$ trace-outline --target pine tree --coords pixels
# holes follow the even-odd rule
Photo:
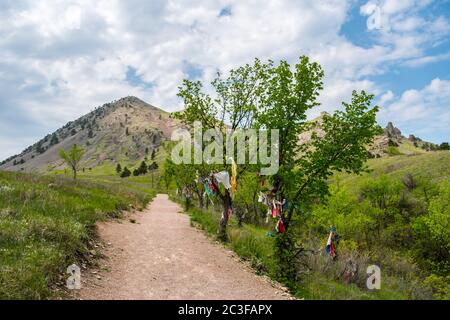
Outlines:
[[[450,150],[450,144],[447,142],[443,142],[439,147],[440,150]]]
[[[50,146],[51,146],[55,145],[59,143],[59,140],[56,134],[53,134],[50,141]]]
[[[158,164],[155,162],[153,162],[150,166],[149,164],[148,170],[150,171],[157,170],[158,168]]]
[[[36,152],[40,154],[44,153],[45,151],[45,150],[42,145],[43,142],[41,141],[40,140],[37,144],[36,148]]]
[[[121,163],[117,164],[116,171],[116,172],[120,175],[122,171],[122,168],[120,164]]]
[[[147,169],[147,163],[146,165],[145,161],[142,161],[141,165],[140,166],[137,170],[138,171],[138,175],[144,175],[148,172]]]
[[[121,178],[125,178],[130,176],[131,174],[130,170],[126,167],[125,166],[120,176]]]

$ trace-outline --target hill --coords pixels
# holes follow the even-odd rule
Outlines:
[[[344,185],[351,190],[358,190],[361,185],[368,179],[373,179],[383,175],[399,180],[410,174],[419,179],[426,179],[436,183],[443,181],[450,181],[450,151],[436,151],[434,152],[425,152],[418,154],[388,156],[383,158],[369,159],[367,164],[370,171],[361,175],[337,174],[332,180],[334,181],[339,180],[340,185]]]
[[[170,114],[135,97],[126,97],[117,101],[105,104],[86,115],[66,125],[45,137],[19,154],[11,157],[0,163],[0,170],[12,171],[39,172],[43,173],[63,168],[63,164],[58,154],[59,148],[67,149],[76,144],[85,148],[86,152],[82,161],[82,167],[89,170],[107,163],[128,162],[136,162],[160,147],[163,142],[169,138],[174,129],[179,126],[178,122],[170,117]]]

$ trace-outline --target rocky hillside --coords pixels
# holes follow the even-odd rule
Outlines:
[[[21,154],[13,156],[0,163],[0,170],[34,172],[46,172],[62,168],[63,164],[58,154],[59,148],[67,149],[76,144],[85,148],[86,152],[83,159],[82,167],[88,170],[109,161],[113,163],[121,161],[128,162],[138,161],[159,148],[162,142],[168,139],[175,128],[179,127],[178,121],[170,118],[170,114],[135,97],[126,97],[114,102],[105,104],[86,115],[74,121],[67,124],[53,133],[48,135],[33,145],[24,150]]]
[[[368,146],[369,158],[380,158],[395,155],[416,155],[425,153],[428,151],[434,151],[439,149],[438,145],[425,141],[410,134],[408,138],[402,135],[402,132],[390,121],[384,130],[382,135],[376,136],[372,145]],[[321,128],[322,118],[330,114],[322,112],[320,116],[310,121],[314,124],[314,128],[299,135],[299,144],[307,143],[311,138],[313,132],[315,132],[319,137],[325,134]]]
[[[391,123],[390,121],[384,130],[383,135],[377,136],[374,141],[373,145],[369,147],[369,153],[372,158],[379,158],[389,155],[393,155],[406,154],[404,155],[421,154],[430,151],[437,150],[438,146],[432,143],[424,141],[421,139],[410,134],[408,138],[402,135],[401,131]]]

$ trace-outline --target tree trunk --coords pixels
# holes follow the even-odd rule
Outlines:
[[[232,204],[231,195],[227,189],[225,189],[225,194],[223,197],[223,211],[219,226],[219,238],[224,241],[228,240],[227,239],[227,234],[226,230],[228,222],[228,213],[230,208],[231,210]]]
[[[207,195],[204,200],[205,202],[205,209],[208,210],[209,208],[209,202],[210,200],[208,195]]]
[[[260,212],[257,200],[257,193],[255,192],[253,196],[253,207],[255,214],[255,218],[259,218],[260,216]]]
[[[185,211],[187,212],[189,210],[190,206],[190,197],[186,196],[185,201]]]
[[[197,186],[195,189],[195,190],[198,197],[199,205],[201,209],[204,209],[204,203],[203,196]]]

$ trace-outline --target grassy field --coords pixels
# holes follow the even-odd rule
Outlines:
[[[90,251],[89,241],[93,235],[93,227],[96,221],[120,216],[121,211],[133,208],[141,209],[154,197],[154,192],[148,183],[136,179],[125,180],[113,177],[97,178],[82,178],[75,182],[61,175],[41,176],[4,172],[0,173],[0,299],[44,299],[56,297],[52,288],[58,281],[59,275],[64,274],[67,267],[73,263],[82,261]]]
[[[376,159],[370,159],[367,164],[370,171],[361,175],[362,176],[343,174],[336,174],[331,181],[334,183],[338,182],[343,185],[347,186],[351,191],[358,190],[363,183],[369,179],[383,174],[397,179],[401,179],[408,173],[412,174],[418,178],[427,179],[435,183],[442,181],[450,181],[450,151],[437,151],[413,155],[408,155],[392,156]]]

